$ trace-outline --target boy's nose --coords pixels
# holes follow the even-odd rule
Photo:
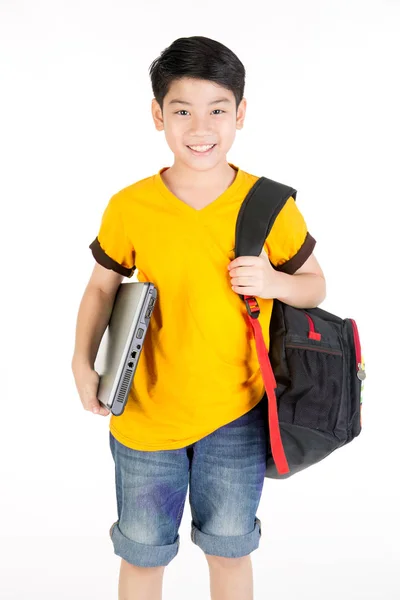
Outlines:
[[[192,136],[191,134],[192,139],[207,139],[212,138],[210,123],[208,117],[197,117],[192,119]]]

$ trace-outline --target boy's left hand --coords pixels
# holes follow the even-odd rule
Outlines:
[[[262,252],[260,256],[242,256],[235,259],[228,265],[228,271],[231,278],[231,283],[233,291],[243,295],[257,296],[264,299],[271,299],[280,297],[282,294],[282,280],[281,273],[275,270],[271,264],[267,255]]]

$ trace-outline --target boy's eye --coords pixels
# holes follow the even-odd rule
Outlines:
[[[184,109],[182,109],[178,111],[174,114],[178,114],[184,112],[189,112]],[[221,113],[227,112],[220,109],[214,109],[214,111],[212,112],[219,111]]]

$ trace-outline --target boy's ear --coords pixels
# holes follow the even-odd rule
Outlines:
[[[243,128],[246,110],[247,104],[247,99],[243,98],[240,103],[238,107],[237,114],[236,123],[236,127],[237,129],[241,129]]]
[[[162,131],[164,129],[163,118],[161,108],[159,104],[155,98],[153,98],[152,101],[151,106],[151,110],[153,119],[155,126],[158,131]]]

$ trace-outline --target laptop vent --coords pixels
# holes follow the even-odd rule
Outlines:
[[[122,402],[124,399],[127,390],[129,385],[129,381],[132,370],[128,369],[127,369],[123,378],[120,389],[118,393],[117,401]]]

